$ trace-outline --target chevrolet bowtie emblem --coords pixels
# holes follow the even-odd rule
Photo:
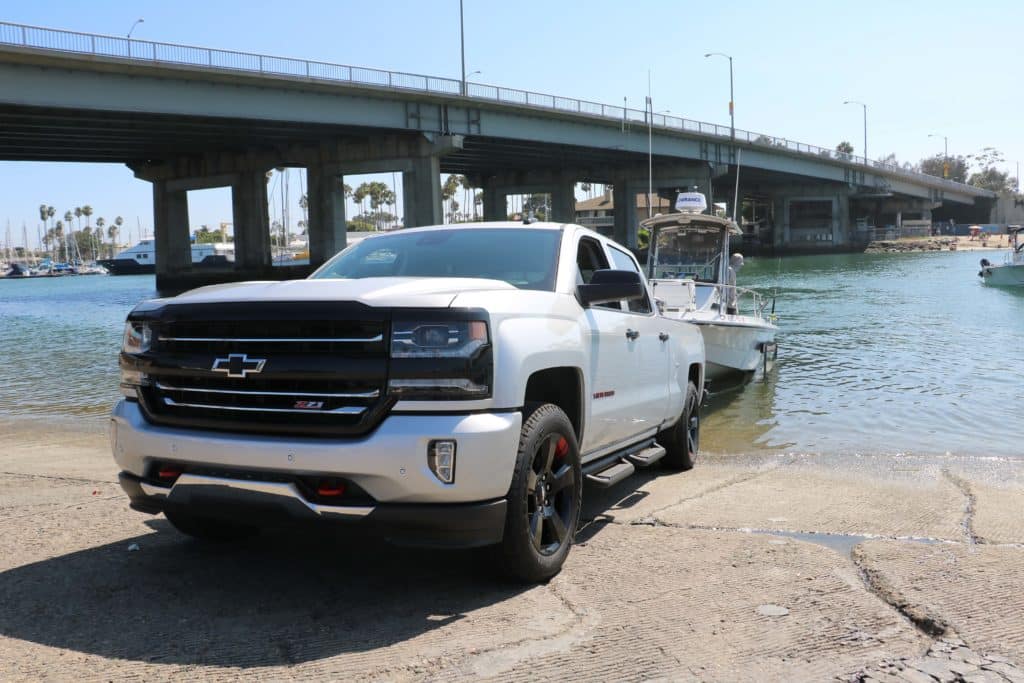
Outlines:
[[[214,360],[211,370],[213,371],[226,373],[227,377],[232,378],[244,378],[249,374],[256,374],[262,372],[267,359],[251,359],[245,354],[230,354],[225,358],[218,358]]]

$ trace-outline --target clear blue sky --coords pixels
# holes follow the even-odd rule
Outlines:
[[[728,123],[728,62],[702,57],[706,51],[725,51],[735,58],[736,126],[829,147],[846,138],[862,151],[861,107],[842,105],[845,99],[861,100],[869,104],[869,153],[875,158],[892,152],[903,162],[942,152],[942,139],[928,138],[928,132],[948,135],[951,154],[967,154],[989,145],[1004,151],[1010,172],[1024,155],[1020,121],[1024,106],[1024,90],[1020,86],[1024,2],[1017,0],[946,1],[924,0],[833,2],[692,2],[597,0],[586,2],[465,0],[467,71],[483,71],[471,80],[614,103],[628,102],[641,109],[651,69],[655,109],[705,121]],[[458,0],[360,2],[297,0],[278,2],[72,0],[5,3],[1,20],[123,36],[136,18],[145,17],[134,37],[455,77],[459,77]],[[107,220],[120,213],[129,225],[152,225],[150,188],[121,166],[0,163],[0,220],[9,219],[18,235],[23,220],[34,233],[39,202],[51,203],[60,211],[89,202]],[[230,216],[223,193],[193,204],[191,224],[214,224]]]

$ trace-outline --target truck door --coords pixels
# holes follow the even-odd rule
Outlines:
[[[631,415],[633,434],[638,434],[658,425],[668,417],[673,404],[670,384],[675,381],[676,374],[673,361],[670,337],[673,326],[671,322],[656,312],[650,293],[646,292],[644,298],[621,303],[621,307],[628,319],[628,326],[635,334],[632,340],[633,352],[637,357],[637,367],[631,383],[631,392],[628,409]],[[610,244],[607,246],[613,269],[630,270],[642,274],[634,257],[624,250]]]
[[[636,345],[627,334],[631,329],[629,324],[633,316],[622,311],[618,302],[587,307],[583,311],[583,323],[588,339],[590,367],[587,372],[591,382],[587,388],[586,402],[590,407],[582,447],[583,452],[599,449],[627,439],[631,434],[633,413],[627,408],[632,400],[630,395],[635,373],[640,370],[640,360]],[[592,237],[581,237],[577,250],[578,284],[588,284],[595,271],[609,268],[608,259],[600,242]]]

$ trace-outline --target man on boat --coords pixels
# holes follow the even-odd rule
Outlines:
[[[736,279],[739,269],[743,266],[744,262],[743,255],[737,252],[731,255],[727,272],[727,276],[725,296],[726,300],[726,311],[728,315],[736,315],[738,312],[738,294],[736,286]]]

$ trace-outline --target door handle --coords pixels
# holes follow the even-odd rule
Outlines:
[[[669,333],[661,332],[659,334],[659,340],[663,342],[667,341],[670,337]]]
[[[632,340],[636,340],[639,336],[639,331],[631,329],[627,329],[625,334],[626,334],[627,339]]]

